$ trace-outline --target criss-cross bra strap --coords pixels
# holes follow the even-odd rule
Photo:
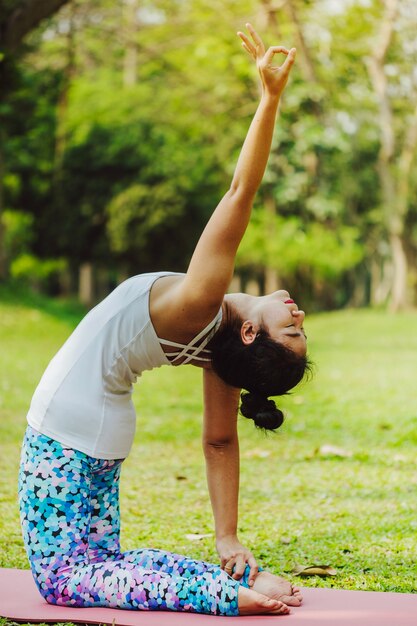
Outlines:
[[[159,338],[159,343],[172,347],[180,349],[174,352],[165,353],[167,358],[173,363],[183,358],[185,359],[180,364],[185,364],[191,361],[197,361],[208,362],[212,359],[205,357],[199,355],[202,351],[209,352],[205,347],[213,336],[213,330],[216,330],[221,321],[221,314],[218,314],[201,332],[190,341],[187,345]],[[194,345],[199,342],[199,345]]]

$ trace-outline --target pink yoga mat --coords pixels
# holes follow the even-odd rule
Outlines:
[[[304,602],[302,607],[292,609],[292,613],[287,616],[227,617],[215,617],[190,613],[134,611],[106,608],[71,608],[48,605],[40,595],[29,571],[10,569],[0,569],[0,616],[23,622],[75,622],[124,626],[209,626],[215,624],[223,626],[242,623],[246,626],[257,626],[279,624],[293,626],[417,626],[417,594],[404,594],[303,588]]]

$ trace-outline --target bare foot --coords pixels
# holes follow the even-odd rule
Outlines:
[[[276,576],[266,571],[259,572],[251,589],[272,599],[280,601],[291,606],[300,606],[302,602],[302,596],[298,587],[293,587],[290,582],[281,577]]]
[[[240,585],[238,592],[238,603],[239,615],[252,615],[263,614],[286,615],[290,613],[289,607],[281,601],[270,598],[262,594],[244,587]]]

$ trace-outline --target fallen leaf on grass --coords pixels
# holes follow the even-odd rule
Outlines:
[[[316,452],[321,456],[330,456],[342,458],[350,458],[354,454],[350,451],[328,444],[323,444]]]
[[[315,565],[307,566],[297,565],[293,568],[292,573],[299,576],[311,576],[315,575],[324,577],[329,576],[333,576],[337,575],[337,571],[330,566],[326,565]]]
[[[208,534],[186,534],[185,537],[187,540],[194,541],[198,541],[204,538],[210,537],[213,535],[210,533]]]
[[[246,451],[243,455],[246,458],[266,458],[271,455],[271,451],[265,450],[260,448],[256,448],[251,450]]]

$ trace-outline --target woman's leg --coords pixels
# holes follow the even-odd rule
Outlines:
[[[92,516],[90,525],[88,554],[91,562],[98,562],[109,558],[122,560],[126,563],[133,564],[142,569],[163,572],[176,577],[184,577],[188,579],[207,573],[214,574],[220,570],[219,565],[192,559],[178,554],[156,549],[139,549],[120,553],[119,479],[121,466],[118,464],[113,471],[109,466],[114,461],[96,461],[97,469],[94,473],[94,479],[91,489]],[[250,570],[249,565],[239,583],[247,587]]]
[[[216,614],[236,615],[239,584],[219,569],[191,576],[174,576],[167,572],[142,567],[119,554],[118,543],[119,520],[118,516],[117,489],[111,490],[108,483],[117,484],[120,462],[95,460],[80,452],[65,448],[58,443],[28,428],[23,447],[19,488],[24,539],[33,574],[42,594],[49,603],[77,606],[107,606],[130,609],[167,609]],[[104,479],[105,473],[110,479]]]
[[[48,602],[66,604],[60,601],[58,589],[66,574],[72,572],[74,568],[88,562],[88,534],[91,517],[90,494],[91,484],[88,457],[81,453],[65,448],[60,444],[28,427],[23,441],[19,481],[19,493],[21,520],[24,541],[32,572],[39,589]]]
[[[90,491],[91,515],[88,537],[88,554],[89,562],[93,563],[121,558],[120,547],[120,522],[119,499],[119,483],[121,467],[121,461],[92,460],[91,466],[92,476]]]

